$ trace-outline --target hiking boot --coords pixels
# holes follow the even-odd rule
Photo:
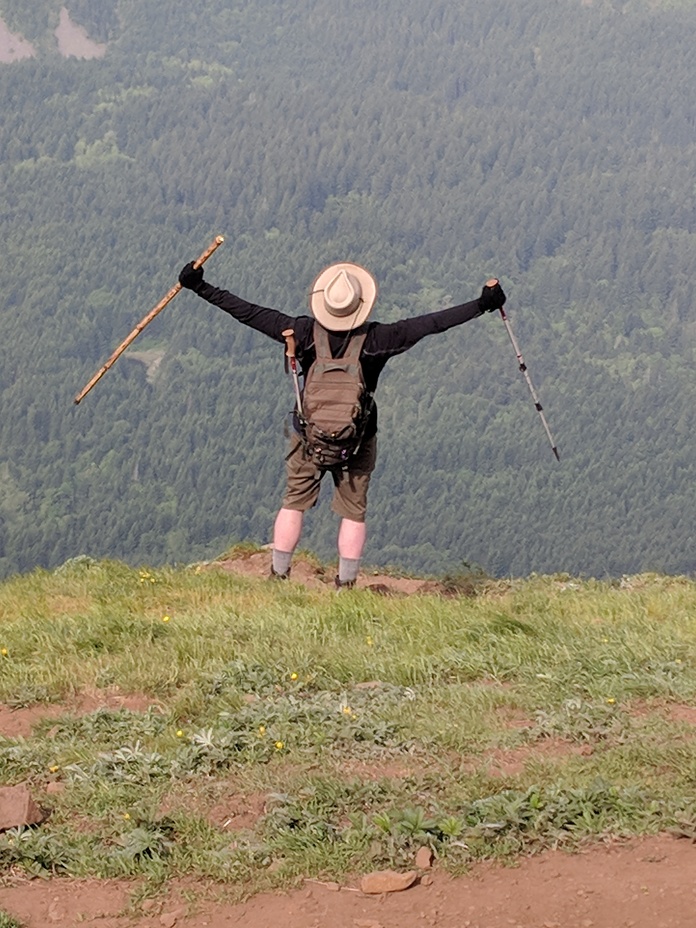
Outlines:
[[[341,581],[338,575],[334,579],[335,587],[337,592],[345,591],[353,589],[355,586],[355,580],[349,580]]]
[[[269,579],[274,580],[288,580],[290,576],[290,568],[284,573],[279,573],[275,571],[273,567],[271,567],[271,571]]]

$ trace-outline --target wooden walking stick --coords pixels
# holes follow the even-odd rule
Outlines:
[[[154,308],[144,317],[127,337],[116,349],[98,372],[92,378],[80,393],[74,399],[74,404],[79,404],[84,397],[110,368],[118,358],[147,325],[157,316],[182,288],[181,284],[177,282]],[[224,237],[219,235],[194,263],[194,269],[202,266],[207,260],[224,241]]]

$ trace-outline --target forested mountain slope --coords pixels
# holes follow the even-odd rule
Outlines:
[[[221,233],[227,239],[205,268],[208,279],[251,300],[297,314],[305,312],[311,279],[328,262],[347,258],[369,266],[381,285],[374,318],[386,321],[472,299],[488,276],[499,275],[509,296],[508,311],[559,446],[560,465],[551,453],[500,319],[489,315],[424,343],[388,365],[378,390],[381,442],[365,561],[439,573],[468,561],[499,575],[557,571],[601,575],[652,569],[691,573],[696,505],[695,377],[696,153],[696,5],[690,2],[583,3],[578,0],[445,1],[282,0],[0,0],[5,29],[32,46],[34,56],[0,63],[0,231],[0,575],[57,564],[79,553],[153,563],[210,557],[235,540],[267,541],[283,483],[283,422],[292,402],[292,385],[283,372],[282,349],[188,293],[179,294],[78,407],[72,399],[125,336],[170,288],[181,266]],[[54,34],[63,10],[106,52],[99,58],[65,57]],[[303,545],[330,556],[336,527],[326,503],[310,516]]]

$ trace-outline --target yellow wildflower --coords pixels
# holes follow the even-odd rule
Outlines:
[[[612,705],[616,702],[615,698],[611,697],[610,697],[605,701],[609,704]]]
[[[170,621],[170,616],[168,615],[166,615],[162,617],[162,622],[166,623]]]
[[[298,679],[298,675],[296,672],[292,672],[294,673],[291,673],[290,678],[291,680],[295,681]]]
[[[176,732],[176,736],[179,738],[183,737],[184,735],[184,731],[180,729],[179,728]]]
[[[261,737],[265,735],[266,731],[266,727],[264,725],[260,725],[258,729],[258,733]]]
[[[284,747],[284,742],[279,740],[275,742],[275,746],[276,750],[281,751]]]
[[[9,655],[8,654],[8,649],[3,647],[4,648],[0,649],[0,655],[5,656]]]

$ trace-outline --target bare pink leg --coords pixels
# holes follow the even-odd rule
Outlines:
[[[353,560],[360,560],[362,555],[366,540],[366,524],[363,522],[357,522],[344,518],[340,522],[338,537],[338,550],[339,556],[345,558]]]
[[[274,525],[273,546],[275,550],[286,552],[293,552],[297,546],[301,536],[304,512],[282,508],[278,512]]]

